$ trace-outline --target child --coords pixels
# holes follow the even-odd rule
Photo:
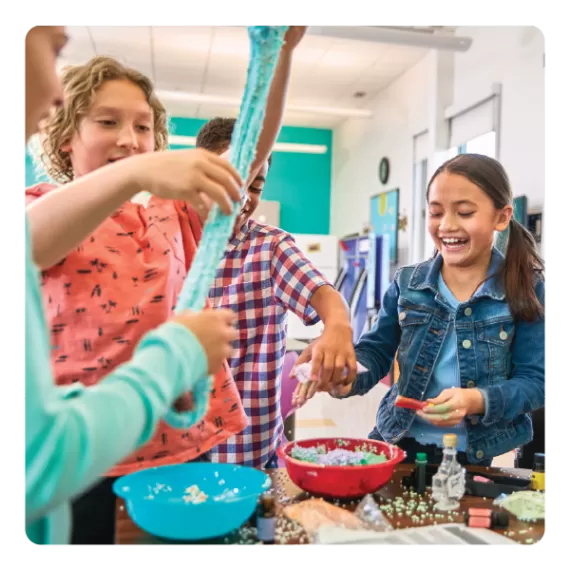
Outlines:
[[[52,335],[52,362],[57,383],[93,385],[106,373],[130,357],[133,348],[144,333],[170,316],[195,253],[201,229],[194,210],[181,201],[171,201],[153,197],[146,208],[133,202],[126,202],[74,251],[65,257],[41,259],[44,298]],[[125,157],[164,149],[167,143],[166,114],[147,77],[109,57],[96,57],[84,65],[68,68],[63,76],[66,103],[42,127],[43,162],[52,178],[64,182],[85,176],[110,162],[116,162]],[[162,421],[153,441],[107,472],[108,477],[74,503],[74,543],[112,543],[114,539],[115,498],[111,488],[114,478],[142,468],[206,458],[210,448],[245,428],[247,419],[233,380],[227,368],[216,375],[207,414],[203,420],[189,430],[175,430]],[[295,38],[290,32],[276,73],[267,106],[282,110],[284,94],[290,70],[290,52],[303,35],[298,32]],[[256,160],[266,160],[279,127],[281,114],[268,111]],[[54,186],[40,185],[27,191],[28,199],[41,201],[49,198]],[[37,243],[46,243],[52,234],[48,224],[43,224],[44,233],[37,233]],[[216,188],[221,181],[213,179]]]
[[[150,330],[140,341],[131,361],[113,371],[97,386],[86,391],[80,383],[64,388],[54,386],[49,359],[49,345],[38,276],[31,254],[38,244],[31,242],[26,218],[26,429],[26,534],[33,543],[64,543],[69,541],[69,499],[95,483],[98,476],[134,449],[144,444],[154,432],[160,418],[179,395],[194,388],[195,383],[207,373],[216,373],[231,350],[231,342],[236,336],[232,312],[206,312],[180,315],[155,330]],[[161,188],[166,196],[194,201],[207,180],[202,167],[207,161],[209,174],[226,179],[221,196],[208,190],[211,196],[229,211],[228,194],[239,200],[239,177],[232,167],[215,156],[198,155],[193,151],[180,151],[157,156],[137,157],[109,166],[54,193],[44,203],[35,205],[35,214],[46,209],[52,233],[64,242],[64,248],[74,246],[86,236],[127,197],[143,188]],[[61,105],[62,91],[55,70],[55,61],[66,40],[63,27],[37,26],[26,35],[26,140],[36,131],[39,122],[53,105]],[[34,216],[29,225],[43,225],[42,217]],[[57,239],[50,246],[56,251],[63,248]],[[210,395],[196,391],[192,397],[203,399]],[[101,187],[114,189],[114,193],[101,191]],[[52,255],[50,248],[43,248],[45,255]]]
[[[532,440],[530,413],[544,406],[544,268],[531,234],[513,218],[512,194],[507,174],[496,160],[482,155],[462,154],[444,163],[435,173],[428,186],[429,230],[438,252],[430,261],[400,269],[386,294],[375,328],[363,336],[356,346],[356,359],[370,370],[359,376],[350,389],[340,388],[340,395],[347,397],[368,392],[388,371],[397,349],[401,376],[381,402],[375,427],[369,437],[398,445],[408,453],[407,461],[413,462],[418,451],[426,451],[431,464],[441,462],[443,433],[454,432],[458,437],[459,462],[490,465],[494,458]],[[418,413],[393,406],[398,394],[435,404]],[[493,246],[494,234],[509,227],[510,235],[505,258]]]
[[[231,308],[238,316],[239,342],[229,363],[250,423],[242,432],[222,443],[212,451],[212,457],[224,462],[235,462],[258,467],[276,467],[277,461],[275,453],[283,432],[283,425],[280,408],[281,373],[285,351],[287,324],[286,320],[287,310],[293,311],[309,325],[322,320],[325,325],[323,336],[314,348],[314,357],[323,367],[323,376],[330,377],[330,368],[336,365],[350,368],[349,381],[354,377],[355,364],[348,310],[342,297],[314,267],[296,246],[293,237],[283,230],[259,223],[251,218],[259,202],[270,163],[269,159],[247,189],[247,199],[236,222],[233,236],[226,250],[225,258],[218,269],[215,283],[209,295],[215,307]],[[222,154],[228,149],[235,121],[230,119],[217,118],[204,125],[197,136],[197,146]]]

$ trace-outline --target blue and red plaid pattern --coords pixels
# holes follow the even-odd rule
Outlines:
[[[296,246],[292,236],[280,229],[249,220],[228,244],[225,257],[217,272],[215,283],[210,292],[210,297],[214,306],[232,309],[238,316],[239,339],[229,364],[250,424],[244,431],[212,449],[212,460],[260,467],[264,467],[276,451],[283,432],[283,423],[280,410],[281,374],[286,347],[287,325],[287,310],[293,311],[309,326],[320,320],[310,304],[311,295],[321,286],[329,283]]]

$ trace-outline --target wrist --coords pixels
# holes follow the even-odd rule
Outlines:
[[[139,173],[144,171],[144,165],[139,164],[142,155],[137,155],[114,163],[107,167],[111,172],[118,192],[125,201],[130,199],[138,193],[144,190],[144,184]]]
[[[468,395],[468,399],[469,403],[468,410],[468,415],[484,415],[485,411],[485,403],[483,395],[481,391],[475,388],[471,389],[467,389]]]
[[[352,329],[349,322],[347,318],[338,317],[336,318],[328,318],[325,323],[323,320],[324,326],[324,331],[333,331],[336,333],[341,333],[346,332],[352,334]]]

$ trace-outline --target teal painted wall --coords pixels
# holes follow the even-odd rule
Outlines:
[[[274,152],[271,166],[263,193],[263,199],[280,201],[280,227],[291,233],[327,234],[330,230],[330,207],[332,164],[332,130],[283,126],[277,142],[320,145],[327,145],[327,154],[315,154],[280,152]],[[200,128],[207,121],[199,119],[171,118],[171,134],[183,136],[196,136]]]
[[[328,234],[330,229],[330,211],[332,156],[332,130],[320,129],[283,126],[277,142],[320,145],[327,145],[327,154],[316,154],[281,152],[274,152],[271,166],[262,199],[280,201],[280,225],[284,230],[293,233]],[[190,136],[195,137],[205,120],[174,117],[170,121],[170,131],[172,135]],[[31,159],[26,152],[26,187],[46,179],[38,176]]]

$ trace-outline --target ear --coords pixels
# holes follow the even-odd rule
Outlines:
[[[505,230],[508,226],[510,222],[513,215],[513,209],[511,205],[506,205],[501,211],[500,209],[495,229],[495,231],[501,232]]]
[[[71,152],[71,142],[69,141],[61,145],[59,150],[62,152],[64,152],[70,154]]]

